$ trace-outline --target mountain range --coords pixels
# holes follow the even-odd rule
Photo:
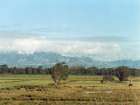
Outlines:
[[[140,68],[140,60],[124,60],[108,61],[102,61],[96,60],[90,57],[83,56],[79,57],[75,56],[66,56],[55,53],[49,52],[38,52],[31,54],[22,54],[15,52],[9,52],[5,53],[0,53],[0,64],[6,64],[10,66],[18,66],[22,67],[29,66],[42,66],[49,67],[59,62],[65,62],[70,66],[76,66],[76,65],[88,67],[94,66],[99,67],[112,67],[125,66],[137,68]]]

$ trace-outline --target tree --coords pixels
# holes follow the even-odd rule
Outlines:
[[[69,70],[68,65],[66,65],[66,64],[62,62],[63,63],[58,63],[53,66],[51,72],[51,76],[54,82],[56,87],[57,87],[58,83],[59,85],[60,80],[66,80],[68,78]]]
[[[129,72],[128,67],[124,66],[123,66],[116,68],[115,72],[117,73],[115,73],[119,80],[121,81],[128,80]]]
[[[43,71],[43,67],[42,66],[38,66],[37,71],[38,74],[41,74]]]
[[[0,69],[2,72],[3,73],[8,73],[9,72],[9,68],[8,65],[4,64],[2,65],[0,65]]]

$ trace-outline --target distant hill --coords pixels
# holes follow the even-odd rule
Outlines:
[[[79,65],[89,67],[89,66],[104,67],[109,67],[126,66],[131,67],[140,68],[140,60],[133,61],[131,60],[126,60],[110,61],[101,61],[95,60],[89,57],[80,57],[72,56],[74,57],[67,56],[63,56],[59,54],[50,52],[41,52],[30,54],[21,54],[14,52],[11,52],[7,53],[0,53],[0,64],[7,64],[11,66],[23,66],[21,67],[28,66],[38,66],[40,65],[48,67],[54,65],[56,63],[61,62],[65,62],[69,65],[72,66]]]

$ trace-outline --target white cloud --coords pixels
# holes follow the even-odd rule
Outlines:
[[[22,53],[31,54],[35,52],[55,52],[64,55],[75,56],[88,56],[93,57],[100,60],[114,60],[122,58],[125,58],[125,55],[131,55],[131,53],[127,52],[129,53],[125,54],[125,52],[119,44],[114,42],[108,42],[92,41],[79,41],[61,40],[51,40],[44,37],[24,37],[20,38],[1,38],[0,41],[0,52],[6,52],[15,51],[19,53]]]
[[[23,39],[16,39],[13,41],[13,45],[12,46],[14,50],[20,53],[28,53],[26,54],[30,53],[33,53],[37,51],[41,48],[42,44],[43,44],[42,41],[34,38],[27,38],[29,39],[25,38],[21,38]]]

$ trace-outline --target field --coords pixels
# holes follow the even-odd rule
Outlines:
[[[62,81],[58,88],[55,87],[51,78],[49,75],[0,75],[0,105],[140,105],[140,77],[131,77],[130,79],[134,80],[133,81],[133,85],[132,87],[128,87],[129,82],[127,81],[123,82],[119,82],[116,78],[116,81],[111,82],[107,82],[103,84],[100,83],[100,80],[103,78],[99,76],[70,76],[67,81]]]

